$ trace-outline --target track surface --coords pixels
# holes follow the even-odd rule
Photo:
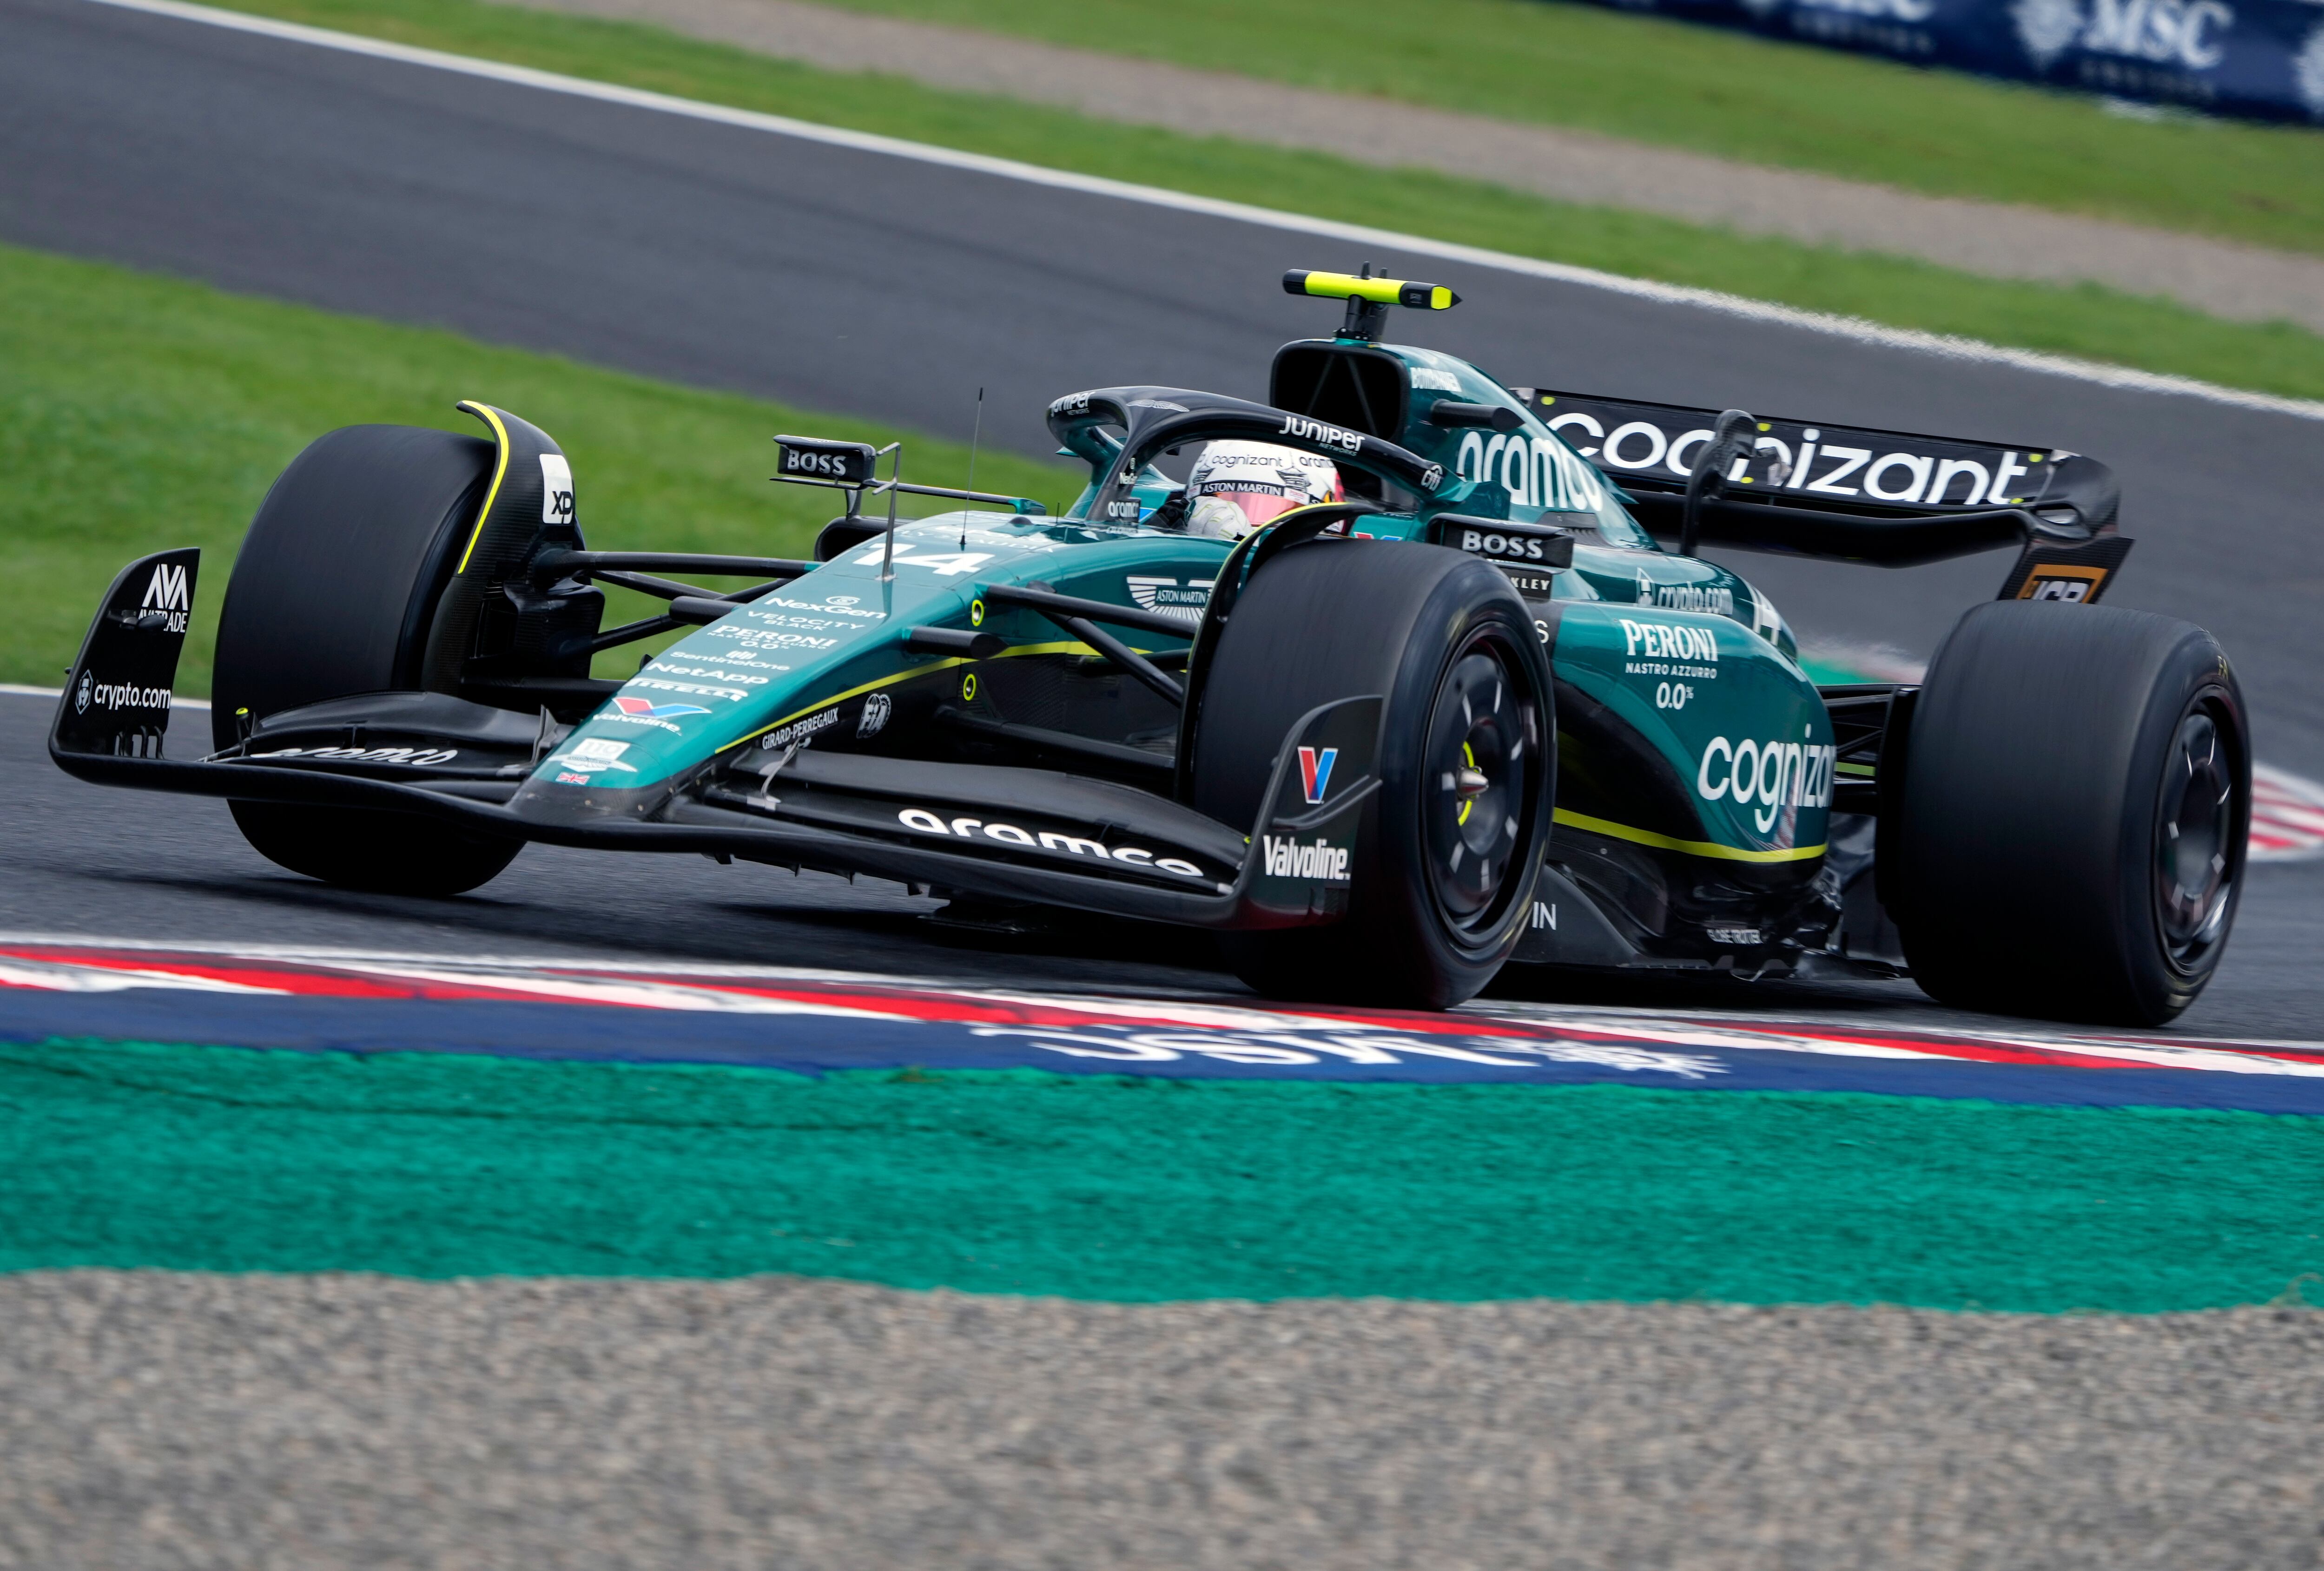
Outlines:
[[[1282,297],[1274,280],[1286,266],[1351,263],[1313,238],[356,57],[69,0],[0,1],[0,237],[383,317],[452,326],[492,340],[965,436],[973,389],[990,389],[992,437],[1028,453],[1046,450],[1038,411],[1056,394],[1087,385],[1152,381],[1259,395],[1273,345],[1332,326],[1326,308]],[[1372,260],[1458,286],[1467,304],[1407,329],[1517,381],[1866,424],[2057,445],[2101,455],[2121,473],[2138,553],[2116,598],[2214,626],[2238,660],[2258,718],[2262,757],[2308,776],[2324,776],[2324,685],[2314,681],[2313,631],[2324,605],[2312,499],[2324,490],[2324,443],[2314,422],[1868,345],[1598,290],[1386,255]],[[1992,557],[1899,574],[1753,557],[1744,562],[1811,638],[1927,653],[1960,608],[1992,593],[2006,563]],[[620,519],[595,518],[595,532],[618,544]]]
[[[338,892],[276,868],[246,846],[219,802],[86,786],[58,771],[44,754],[53,701],[0,694],[0,767],[13,786],[0,813],[0,932],[466,954],[498,953],[815,968],[968,984],[1239,994],[1239,983],[1218,968],[1207,938],[1167,929],[1074,916],[1071,932],[1001,936],[947,932],[924,919],[938,905],[889,885],[713,863],[697,857],[613,857],[536,845],[480,892],[442,903]],[[2172,1028],[2172,1036],[2312,1040],[2324,1015],[2324,861],[2255,867],[2229,957],[2206,997]],[[1815,1016],[1904,1028],[1992,1029],[1995,1020],[1937,1007],[1907,983],[1610,986],[1579,1001]],[[1522,998],[1533,988],[1513,973],[1495,993]],[[199,730],[207,716],[182,711],[175,724]]]
[[[466,1281],[92,1272],[0,1277],[0,1561],[65,1571],[362,1567],[1048,1568],[1682,1567],[1738,1571],[2024,1566],[2242,1571],[2315,1565],[2324,1401],[2324,1316],[2296,1309],[2160,1317],[2020,1317],[1838,1308],[1296,1300],[1123,1306],[894,1291],[835,1282]]]

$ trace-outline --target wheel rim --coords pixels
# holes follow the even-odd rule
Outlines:
[[[2241,858],[2234,839],[2238,803],[2229,740],[2209,708],[2198,707],[2181,720],[2166,762],[2156,822],[2153,864],[2156,909],[2164,948],[2172,965],[2183,974],[2197,969],[2223,936]]]
[[[1526,787],[1535,767],[1526,704],[1507,654],[1489,639],[1472,641],[1451,664],[1440,685],[1427,732],[1422,808],[1432,896],[1450,927],[1465,935],[1491,927],[1506,905],[1517,858],[1525,844],[1530,814]]]

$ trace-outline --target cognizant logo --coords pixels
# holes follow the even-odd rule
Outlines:
[[[1776,740],[1732,742],[1723,736],[1713,739],[1706,748],[1698,770],[1697,794],[1708,802],[1730,798],[1744,807],[1757,806],[1753,824],[1762,834],[1771,830],[1778,814],[1785,808],[1830,806],[1837,749],[1833,746]]]

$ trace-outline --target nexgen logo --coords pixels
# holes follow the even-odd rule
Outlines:
[[[183,611],[190,609],[187,571],[182,565],[158,564],[149,582],[141,609]]]
[[[1338,752],[1336,748],[1319,749],[1302,745],[1297,750],[1305,802],[1311,804],[1321,804],[1328,789],[1328,783]]]

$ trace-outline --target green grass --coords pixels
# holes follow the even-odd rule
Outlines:
[[[0,680],[58,686],[111,576],[134,556],[189,543],[205,547],[195,622],[180,670],[179,693],[207,694],[217,613],[235,548],[269,483],[310,439],[340,426],[377,421],[481,431],[451,406],[473,397],[519,412],[556,436],[573,460],[581,522],[593,545],[801,556],[834,508],[827,494],[770,484],[775,431],[801,428],[884,443],[899,433],[887,427],[670,385],[454,336],[230,295],[206,287],[0,246]],[[978,485],[1061,502],[1069,490],[1064,471],[988,450],[979,460]],[[964,445],[913,438],[913,477],[941,483],[964,477]],[[608,621],[648,613],[642,597],[609,593]],[[601,675],[633,671],[641,645],[601,657]]]
[[[242,0],[242,9],[686,96],[1388,228],[1937,332],[2106,361],[2292,396],[2324,397],[2324,337],[2288,325],[2232,325],[2181,307],[2088,286],[2071,289],[1989,280],[1914,262],[1729,234],[1640,215],[1550,202],[1489,185],[1412,170],[1383,170],[1324,156],[1120,125],[989,96],[930,90],[895,78],[825,72],[647,27],[459,0]],[[1358,257],[1316,255],[1318,243],[1285,237],[1284,265],[1351,265]],[[1540,368],[1509,367],[1502,374],[1529,381]]]
[[[1590,6],[1522,0],[825,0],[821,3],[1488,115],[1586,129],[1746,161],[1814,170],[1933,193],[2016,202],[2324,253],[2324,132],[2178,116],[2149,124],[2107,114],[2092,96],[2002,83]]]
[[[90,1266],[225,1270],[700,1276],[787,1272],[889,1284],[1123,1300],[1323,1296],[1894,1302],[1951,1309],[2178,1311],[2273,1300],[2324,1263],[2324,1119],[2218,1112],[2032,1107],[1902,1098],[1587,1088],[1359,1086],[1005,1074],[850,1074],[813,1080],[769,1071],[58,1042],[0,1047],[0,1270]]]

